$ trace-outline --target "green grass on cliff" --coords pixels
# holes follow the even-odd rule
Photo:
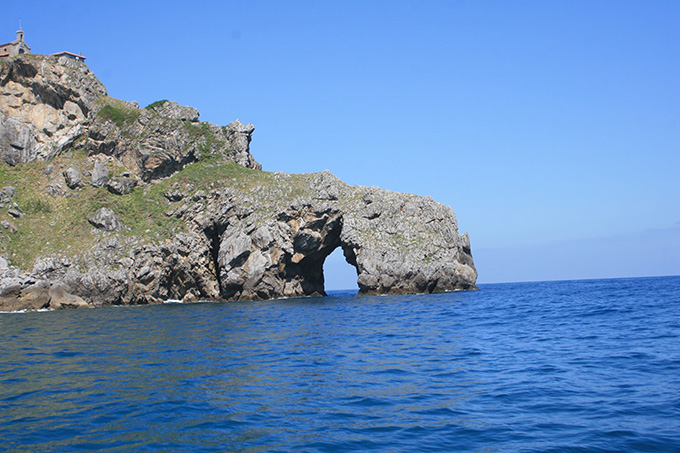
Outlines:
[[[232,188],[252,195],[253,202],[259,203],[264,195],[274,202],[286,202],[304,193],[309,184],[305,175],[293,175],[282,184],[270,173],[245,168],[233,163],[224,163],[215,158],[208,158],[190,165],[176,174],[162,181],[137,187],[128,195],[113,195],[104,188],[95,188],[88,184],[88,177],[83,175],[83,187],[71,191],[59,176],[68,166],[77,165],[82,171],[92,171],[92,165],[81,149],[66,153],[49,162],[38,161],[13,167],[0,163],[0,187],[13,186],[16,192],[10,203],[0,209],[0,220],[6,220],[18,229],[14,233],[0,226],[0,254],[8,257],[12,264],[26,270],[30,270],[36,257],[58,253],[69,257],[77,255],[89,249],[101,238],[113,234],[96,231],[88,222],[87,217],[104,205],[117,213],[126,228],[119,234],[136,237],[143,242],[165,241],[187,228],[183,221],[167,213],[179,208],[184,202],[170,203],[163,194],[177,187],[190,196],[201,190],[208,192],[213,189]],[[7,212],[15,202],[24,216],[14,219]],[[119,174],[123,169],[109,163],[111,174]],[[56,196],[49,194],[50,189],[65,192]],[[44,174],[48,165],[53,165],[51,175]],[[190,199],[184,199],[188,205],[194,204]],[[63,184],[60,189],[55,186],[59,183]]]
[[[200,155],[200,159],[205,160],[214,157],[212,150],[217,147],[218,149],[226,147],[226,142],[217,138],[215,134],[210,129],[208,123],[202,123],[199,125],[195,125],[185,121],[182,123],[182,127],[188,132],[192,144],[198,141],[202,141],[202,143],[199,147]]]
[[[147,105],[144,109],[149,112],[155,120],[160,120],[161,127],[170,131],[180,128],[185,132],[188,138],[186,148],[196,146],[200,154],[200,159],[205,160],[213,157],[214,150],[227,148],[227,144],[225,140],[218,137],[211,129],[209,124],[204,122],[198,125],[172,118],[163,117],[154,112],[154,108],[162,105],[168,100],[160,100]],[[159,126],[158,121],[152,121],[149,126],[133,132],[131,127],[139,118],[143,110],[132,107],[124,101],[106,96],[102,96],[98,101],[99,107],[97,118],[97,122],[113,122],[120,130],[120,135],[135,141],[140,141],[144,139],[150,134],[157,132]],[[184,149],[185,154],[188,149]]]
[[[165,102],[168,102],[168,100],[164,99],[165,100],[161,100],[153,102],[145,107],[145,109],[149,110],[153,110],[154,108],[162,106]]]
[[[138,109],[129,108],[124,105],[116,105],[112,103],[106,103],[97,113],[98,117],[105,121],[113,121],[120,129],[135,122],[139,118],[140,112]]]

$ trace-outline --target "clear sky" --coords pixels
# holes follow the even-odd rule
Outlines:
[[[1,0],[0,42],[13,41],[20,19],[33,53],[80,52],[114,98],[138,101],[141,106],[165,98],[200,109],[202,120],[224,125],[237,118],[257,126],[250,150],[266,170],[296,173],[330,170],[345,182],[425,195],[454,208],[461,232],[469,231],[480,283],[493,282],[662,275],[680,275],[680,1],[604,1],[222,1],[59,1]],[[354,286],[352,269],[334,256],[328,259],[341,266],[344,274],[326,267],[328,289]]]

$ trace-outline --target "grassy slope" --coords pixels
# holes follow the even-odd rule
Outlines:
[[[13,167],[0,163],[0,187],[13,186],[16,192],[11,202],[16,202],[24,216],[16,220],[7,213],[7,206],[0,211],[0,220],[8,220],[18,228],[16,234],[0,227],[0,253],[9,258],[13,264],[23,269],[30,269],[35,257],[57,253],[72,256],[93,246],[96,239],[93,228],[87,221],[88,216],[101,206],[111,207],[119,216],[126,228],[121,234],[140,237],[144,241],[162,240],[186,228],[181,220],[164,214],[171,206],[162,194],[170,190],[176,182],[184,188],[193,186],[192,191],[206,190],[212,187],[232,186],[246,190],[250,187],[266,185],[271,181],[269,173],[247,169],[232,163],[218,164],[210,159],[193,164],[171,177],[158,183],[135,188],[129,195],[115,195],[102,188],[95,188],[87,184],[78,190],[70,190],[64,185],[67,194],[55,197],[47,193],[47,186],[53,182],[51,177],[45,174],[45,169],[50,164],[54,166],[54,176],[74,163],[80,163],[82,168],[88,168],[85,156],[76,151],[65,154],[48,163],[39,161]]]
[[[89,176],[83,175],[83,187],[75,190],[68,189],[59,175],[72,164],[82,170],[92,171],[92,162],[85,154],[83,147],[84,138],[75,141],[73,148],[49,162],[37,161],[12,167],[0,162],[0,188],[11,185],[16,190],[13,198],[0,209],[0,220],[6,220],[19,229],[14,233],[0,226],[0,255],[7,257],[11,264],[25,270],[31,270],[36,257],[59,254],[71,257],[90,249],[102,235],[88,223],[87,218],[100,207],[107,206],[117,213],[126,228],[119,234],[136,237],[145,242],[149,242],[167,239],[186,228],[183,221],[164,213],[173,208],[163,195],[179,182],[183,192],[192,194],[198,191],[230,187],[248,194],[256,209],[266,216],[273,201],[278,204],[306,194],[310,187],[310,174],[292,175],[286,178],[276,178],[274,174],[245,168],[235,164],[223,162],[211,152],[226,146],[223,140],[218,139],[206,124],[197,125],[165,118],[168,127],[184,127],[192,144],[199,143],[200,161],[189,165],[178,173],[164,180],[133,189],[132,193],[125,195],[110,194],[105,188],[95,188],[88,184]],[[96,121],[110,121],[118,127],[121,135],[136,140],[143,138],[130,135],[129,128],[139,117],[140,111],[132,108],[126,102],[105,96],[99,100],[99,110]],[[108,164],[110,176],[117,176],[128,170],[121,165]],[[48,193],[49,186],[60,182],[65,195],[53,196]],[[6,211],[16,204],[23,217],[15,219]],[[50,164],[54,171],[48,176],[45,171]],[[163,103],[159,101],[147,107]]]

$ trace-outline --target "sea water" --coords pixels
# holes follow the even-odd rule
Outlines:
[[[88,309],[0,315],[0,450],[8,451],[456,451],[680,451],[680,277],[481,285],[480,291],[408,296],[356,297],[350,292],[337,292],[329,297],[241,303],[206,303]]]

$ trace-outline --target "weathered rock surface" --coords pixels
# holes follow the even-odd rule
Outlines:
[[[261,186],[244,190],[224,186],[208,192],[183,193],[174,203],[184,203],[179,215],[189,228],[189,232],[177,234],[169,241],[140,245],[125,239],[120,233],[104,237],[97,247],[75,260],[56,257],[39,260],[30,274],[22,277],[27,283],[43,282],[56,283],[67,292],[94,304],[135,304],[158,303],[168,299],[195,300],[251,300],[324,294],[323,262],[332,251],[340,247],[349,263],[356,268],[360,294],[394,294],[450,291],[475,288],[476,275],[467,234],[459,235],[453,210],[429,198],[372,188],[347,186],[328,172],[308,175],[269,174]],[[106,231],[119,231],[121,227],[114,213],[102,207],[89,222]],[[21,300],[33,308],[45,306],[47,296],[21,295]],[[11,288],[17,285],[16,278],[2,284]]]
[[[74,167],[70,167],[62,172],[67,186],[72,189],[74,189],[80,186],[82,181],[82,175],[78,169]]]
[[[261,169],[248,150],[254,127],[235,121],[224,127],[198,121],[199,113],[195,108],[182,106],[168,100],[149,109],[140,109],[136,103],[120,101],[107,97],[106,89],[85,64],[71,59],[31,55],[0,61],[0,160],[12,166],[37,160],[49,160],[75,146],[83,146],[90,155],[111,155],[137,177],[145,181],[168,177],[203,155],[219,154],[226,160],[250,168]]]
[[[91,177],[91,182],[92,186],[97,187],[105,187],[109,179],[109,172],[108,168],[104,162],[98,159],[94,162],[94,166]]]
[[[199,117],[200,115],[198,110],[192,107],[182,106],[174,102],[168,101],[163,101],[160,105],[151,107],[152,110],[161,116],[184,121],[188,121],[194,123],[199,121]]]
[[[95,116],[98,98],[106,95],[106,89],[90,71],[85,64],[66,58],[26,56],[5,61],[0,65],[0,160],[10,165],[30,162],[36,159],[48,160],[72,145],[74,140],[82,133],[83,127]]]
[[[26,270],[12,265],[12,254],[0,255],[0,310],[33,310],[115,304],[149,304],[169,300],[247,300],[324,295],[323,262],[338,247],[356,271],[360,294],[422,293],[474,289],[477,275],[472,258],[468,234],[459,235],[455,215],[450,208],[425,197],[345,184],[329,172],[295,175],[247,170],[262,168],[250,155],[249,147],[254,127],[235,121],[224,127],[198,122],[198,110],[165,101],[142,110],[134,103],[113,102],[104,115],[101,102],[105,90],[83,65],[40,59],[17,58],[1,64],[0,98],[5,99],[0,116],[0,152],[5,165],[17,165],[37,159],[51,160],[38,187],[18,187],[11,179],[1,183],[0,196],[0,245],[6,249],[25,221],[32,218],[41,226],[46,215],[59,238],[44,237],[45,244],[68,236],[69,228],[84,224],[91,247],[66,249],[40,254]],[[24,122],[8,98],[17,93],[28,109],[49,111],[66,124],[49,136],[39,122]],[[133,235],[130,225],[124,225],[112,207],[132,223],[128,210],[139,197],[152,197],[148,210],[135,213],[144,226]],[[209,173],[223,167],[240,169],[227,172],[228,178],[211,178]],[[88,214],[71,219],[68,212],[53,212],[60,206]],[[43,201],[30,191],[51,194],[55,203]],[[82,115],[66,104],[67,100],[77,106]],[[41,105],[43,93],[52,100]],[[28,204],[29,210],[23,212],[20,203]],[[197,171],[182,170],[194,164]]]
[[[109,191],[116,194],[120,195],[129,194],[136,185],[137,183],[136,179],[127,176],[117,177],[111,178],[108,182],[106,186]]]
[[[8,286],[0,290],[0,309],[7,311],[14,311],[27,310],[31,311],[45,309],[79,308],[89,306],[89,304],[81,298],[75,295],[68,293],[62,286],[58,285],[51,286],[47,281],[40,281],[25,287],[18,285]]]
[[[88,218],[88,221],[96,228],[106,231],[120,231],[122,228],[122,224],[119,219],[117,215],[109,208],[105,207],[101,207],[94,213]]]
[[[222,127],[207,123],[197,123],[198,111],[193,115],[194,109],[166,101],[164,107],[171,103],[171,107],[148,109],[140,109],[131,102],[120,108],[126,111],[128,120],[120,125],[105,118],[97,118],[89,129],[85,146],[88,153],[92,155],[103,154],[111,156],[119,161],[130,171],[145,182],[167,177],[182,169],[187,165],[200,160],[201,156],[219,154],[227,161],[231,161],[248,168],[261,169],[261,165],[254,160],[249,150],[249,146],[254,127],[235,121],[226,126]],[[171,116],[160,116],[164,112]]]
[[[327,172],[311,176],[308,182],[310,196],[303,199],[273,202],[269,191],[280,190],[283,183],[275,189],[263,189],[257,192],[257,209],[250,214],[242,194],[227,193],[232,202],[225,201],[225,193],[213,193],[208,195],[205,210],[221,219],[215,226],[203,213],[191,219],[205,231],[224,231],[220,237],[217,257],[222,297],[246,300],[324,294],[323,263],[327,256],[338,247],[342,249],[347,261],[356,268],[360,294],[435,292],[474,288],[476,276],[467,235],[458,236],[455,216],[452,210],[427,198],[406,194],[399,194],[375,188],[349,187]]]

